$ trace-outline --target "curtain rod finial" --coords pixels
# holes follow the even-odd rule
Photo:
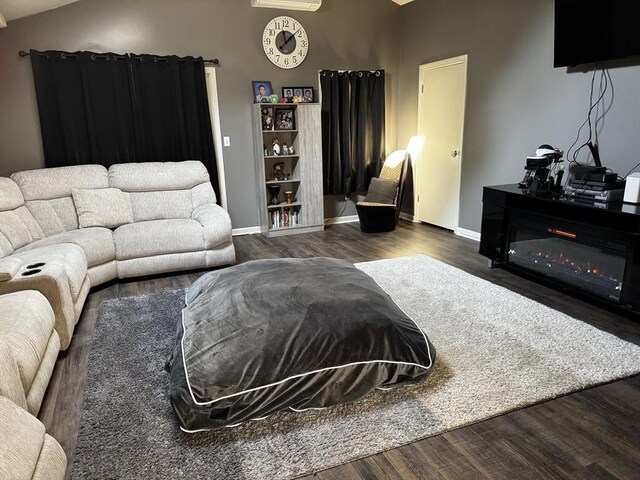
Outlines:
[[[20,50],[19,52],[19,56],[22,57],[29,56],[30,54],[30,53],[23,51],[25,50]]]

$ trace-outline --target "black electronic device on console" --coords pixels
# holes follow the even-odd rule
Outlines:
[[[533,193],[547,192],[558,193],[562,193],[562,179],[564,172],[562,165],[555,177],[551,174],[551,165],[562,162],[563,151],[555,148],[547,144],[542,144],[536,151],[536,156],[529,156],[526,158],[525,173],[523,180],[519,183],[519,187]]]
[[[570,197],[579,198],[601,202],[609,202],[622,200],[626,182],[622,179],[618,179],[618,174],[614,172],[607,172],[607,168],[602,165],[597,146],[588,141],[587,145],[591,152],[595,165],[593,166],[579,165],[576,169],[571,180],[564,190],[565,195]]]

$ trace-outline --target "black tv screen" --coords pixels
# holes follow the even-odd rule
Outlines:
[[[640,55],[640,0],[555,0],[555,23],[554,66],[559,67],[593,63]]]

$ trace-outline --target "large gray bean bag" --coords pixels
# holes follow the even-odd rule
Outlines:
[[[263,418],[286,407],[294,411],[325,407],[361,398],[373,389],[425,380],[431,372],[435,358],[435,350],[424,333],[369,276],[346,261],[328,258],[259,260],[208,273],[199,278],[188,291],[178,333],[177,346],[168,363],[170,374],[170,400],[182,429],[189,432],[236,425],[249,420]]]

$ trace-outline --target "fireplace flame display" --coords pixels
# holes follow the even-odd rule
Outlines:
[[[509,262],[527,269],[567,282],[578,285],[587,289],[592,293],[605,298],[619,300],[622,292],[622,279],[624,272],[624,257],[616,256],[592,247],[555,239],[535,239],[512,242],[509,251]]]

